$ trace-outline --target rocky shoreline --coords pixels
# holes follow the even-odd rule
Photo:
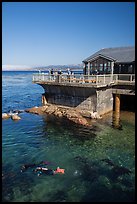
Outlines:
[[[44,114],[53,115],[59,118],[63,118],[73,122],[77,124],[83,125],[85,126],[89,126],[88,122],[87,122],[86,118],[85,118],[81,115],[79,111],[73,108],[61,106],[49,104],[44,105],[46,106],[34,107],[24,110],[29,113],[40,114],[38,115]]]
[[[102,118],[95,112],[94,113],[87,111],[83,111],[76,108],[64,106],[51,104],[46,104],[45,106],[35,107],[30,108],[25,110],[25,111],[29,113],[40,114],[40,115],[43,114],[53,115],[59,118],[63,118],[68,120],[76,124],[82,125],[87,127],[91,126],[88,121],[87,119],[98,119]]]
[[[41,115],[45,114],[50,115],[52,115],[58,118],[62,118],[70,121],[76,124],[78,124],[84,126],[89,127],[92,125],[87,121],[90,119],[100,119],[101,117],[95,112],[83,111],[79,109],[73,107],[61,106],[62,105],[49,104],[47,103],[46,105],[37,107],[37,106],[30,108],[24,110],[24,112],[36,114]],[[17,115],[21,112],[19,111],[15,111],[17,112],[12,114],[4,113],[2,115],[2,119],[6,119],[10,118],[14,120],[17,120],[22,119]]]

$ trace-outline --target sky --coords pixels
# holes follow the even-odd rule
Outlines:
[[[81,64],[83,60],[103,48],[127,46],[135,46],[135,2],[2,2],[2,63],[3,67],[28,67],[39,66],[58,65]]]

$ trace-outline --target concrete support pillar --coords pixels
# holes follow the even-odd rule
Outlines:
[[[120,111],[120,94],[115,94],[115,113],[116,111],[119,115]]]
[[[42,94],[42,105],[46,105],[47,103],[47,98],[46,100],[45,94]]]
[[[113,115],[113,124],[114,128],[120,128],[121,127],[120,120],[120,94],[116,94],[115,97],[115,109]]]
[[[90,62],[88,62],[88,75],[90,75]]]

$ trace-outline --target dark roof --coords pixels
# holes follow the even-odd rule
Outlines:
[[[105,48],[100,50],[94,54],[82,61],[84,62],[88,62],[88,61],[93,59],[99,56],[105,57],[111,60],[114,60],[116,62],[131,62],[135,61],[135,47],[133,46],[129,46],[131,47],[121,47],[109,48]]]

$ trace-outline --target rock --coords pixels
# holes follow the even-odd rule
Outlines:
[[[129,171],[129,169],[122,166],[121,166],[115,165],[117,166],[114,166],[113,170],[112,168],[113,172],[114,173],[118,176],[126,174],[130,175],[128,174],[132,173],[130,169]]]
[[[93,119],[100,119],[103,118],[99,116],[97,112],[90,112],[92,120]]]
[[[25,110],[25,112],[39,114],[45,114],[52,115],[56,116],[60,118],[63,117],[77,124],[83,125],[85,126],[89,126],[88,122],[87,122],[86,118],[83,117],[77,109],[68,107],[62,106],[51,104],[46,104],[45,106],[35,107],[30,108]]]
[[[25,109],[25,112],[37,114],[42,114],[43,112],[41,105],[40,107],[34,106],[36,107],[28,108],[30,109]]]
[[[56,112],[57,112],[57,106],[53,105],[50,106],[49,105],[45,111],[47,114],[52,114]],[[55,115],[56,115],[56,114],[55,113]]]
[[[84,125],[84,126],[88,126],[88,123],[86,119],[80,115],[80,113],[76,111],[68,111],[66,117],[67,119],[77,124]]]
[[[10,114],[4,113],[2,113],[2,119],[6,119],[10,118]]]
[[[80,111],[80,113],[83,117],[90,118],[91,118],[91,112],[89,111]]]
[[[86,120],[83,118],[76,118],[75,120],[71,120],[78,124],[85,126],[89,126],[87,120]]]
[[[11,117],[12,120],[20,120],[22,118],[20,117],[16,114],[12,114]]]
[[[56,110],[54,113],[54,115],[61,118],[63,115],[61,111],[60,110]]]

